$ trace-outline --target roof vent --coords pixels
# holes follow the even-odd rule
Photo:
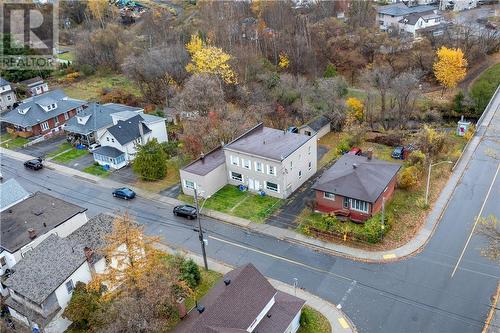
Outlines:
[[[203,305],[197,305],[196,308],[197,310],[200,314],[204,312],[205,308]]]
[[[272,315],[269,313],[265,316],[267,316],[267,318],[271,318]]]
[[[358,165],[355,163],[352,164],[354,170],[355,169],[356,169]]]
[[[37,235],[35,229],[31,228],[28,229],[29,238],[31,239],[35,239]]]
[[[224,283],[227,287],[231,282],[231,280],[227,278],[224,279]]]

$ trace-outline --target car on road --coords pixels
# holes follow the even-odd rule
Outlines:
[[[354,155],[358,155],[358,156],[362,154],[362,150],[361,149],[357,147],[353,147],[347,154]]]
[[[197,211],[195,207],[188,205],[180,205],[175,207],[174,206],[173,213],[175,216],[181,216],[189,219],[193,219],[197,218]]]
[[[39,170],[43,168],[42,160],[39,157],[38,159],[34,159],[24,162],[24,166],[27,168],[35,170]]]
[[[97,143],[93,143],[95,144],[91,144],[88,148],[88,150],[91,154],[92,153],[98,148],[102,146],[101,145]]]
[[[113,197],[116,197],[121,198],[126,200],[133,199],[136,195],[136,193],[132,190],[128,188],[124,187],[123,188],[119,188],[113,191],[112,193]]]

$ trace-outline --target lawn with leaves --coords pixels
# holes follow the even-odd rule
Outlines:
[[[250,220],[254,222],[261,223],[277,209],[278,209],[282,202],[281,199],[269,196],[262,196],[254,194],[248,191],[240,191],[235,185],[227,185],[205,201],[203,208],[209,209],[218,211],[235,216]],[[193,198],[185,195],[180,195],[179,199],[193,204]]]
[[[109,175],[109,171],[104,170],[102,166],[98,165],[91,165],[91,166],[85,168],[83,171],[90,174],[101,177],[106,177]]]
[[[79,158],[89,153],[86,149],[77,149],[73,147],[68,143],[62,143],[56,151],[50,153],[48,156],[51,160],[61,163],[67,163],[75,159]]]
[[[148,191],[157,193],[176,184],[180,182],[180,178],[179,169],[180,162],[175,158],[173,158],[167,161],[167,173],[165,178],[159,180],[151,181],[143,180],[139,179],[133,184],[137,187]]]
[[[29,142],[29,140],[25,138],[19,137],[15,137],[15,138],[11,135],[7,133],[6,133],[0,136],[0,145],[1,147],[9,149],[13,149],[21,147],[25,144]]]
[[[327,318],[318,311],[306,305],[302,311],[301,321],[301,325],[297,333],[331,333],[332,331],[330,324]]]

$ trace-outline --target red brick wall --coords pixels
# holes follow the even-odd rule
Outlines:
[[[49,129],[45,131],[42,131],[40,123],[32,127],[33,129],[33,135],[35,135],[44,134],[49,132],[54,128],[61,126],[66,123],[67,120],[65,119],[64,114],[60,114],[57,118],[58,120],[58,124],[56,125],[54,117],[47,120],[49,127]],[[76,114],[76,110],[74,109],[68,112],[69,116],[68,120],[75,116]]]
[[[382,206],[382,198],[385,198],[386,205],[391,198],[393,194],[395,188],[396,182],[397,177],[395,176],[391,181],[388,186],[386,191],[381,195],[373,205],[372,212],[372,214],[375,214],[381,210]]]
[[[343,196],[335,195],[335,200],[331,200],[324,198],[324,192],[320,191],[316,191],[316,210],[327,213],[336,210],[342,209],[343,207],[343,202],[344,198]]]

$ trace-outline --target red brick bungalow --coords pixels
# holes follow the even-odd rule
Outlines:
[[[312,187],[316,193],[316,210],[322,212],[329,213],[333,213],[340,216],[345,216],[356,222],[363,222],[381,210],[384,197],[386,202],[392,197],[396,182],[396,177],[401,165],[371,158],[371,153],[368,157],[345,154],[329,169],[325,171]]]
[[[75,116],[77,112],[85,107],[87,103],[81,100],[72,99],[66,96],[62,90],[54,90],[35,96],[26,99],[13,110],[3,115],[0,119],[7,127],[7,131],[21,137],[29,137],[39,135],[52,135],[62,130],[66,121]]]

